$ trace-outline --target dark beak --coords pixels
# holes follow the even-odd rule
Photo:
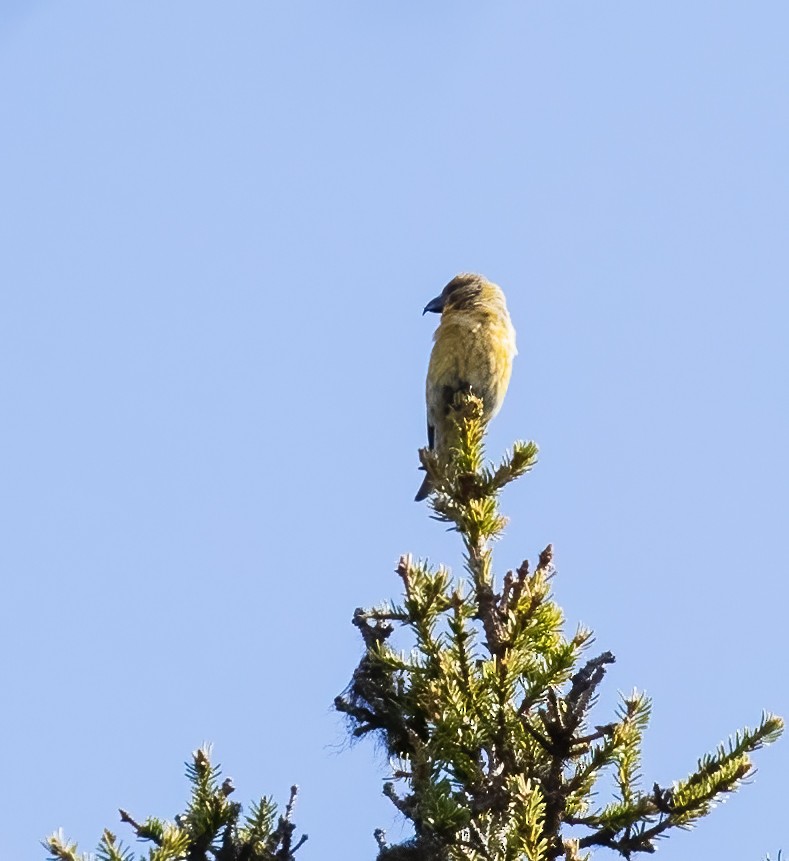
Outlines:
[[[444,304],[444,300],[443,296],[438,296],[429,302],[425,307],[423,311],[423,315],[428,312],[439,313],[443,312]]]

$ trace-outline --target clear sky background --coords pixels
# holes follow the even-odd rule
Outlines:
[[[541,464],[502,496],[512,524],[496,552],[500,574],[553,541],[559,572],[554,588],[572,629],[580,620],[597,630],[597,648],[617,654],[595,719],[608,721],[618,689],[645,688],[656,701],[643,764],[648,785],[683,777],[703,753],[766,708],[789,716],[787,661],[789,429],[789,6],[784,2],[419,2],[46,2],[6,0],[0,6],[0,481],[3,782],[0,792],[0,857],[24,861],[45,857],[37,841],[59,826],[89,850],[123,805],[137,817],[178,813],[187,795],[182,763],[203,740],[211,741],[242,802],[265,792],[284,802],[291,782],[302,786],[296,823],[311,836],[300,858],[373,859],[373,828],[404,834],[380,790],[387,764],[370,743],[347,749],[343,725],[330,706],[361,656],[352,610],[397,595],[396,557],[408,551],[459,567],[459,542],[412,500],[420,480],[416,451],[424,442],[423,380],[436,317],[420,317],[422,308],[458,270],[482,271],[505,288],[520,344],[512,386],[488,439],[492,455],[520,437],[539,441]],[[787,740],[757,755],[757,778],[690,834],[677,834],[661,845],[661,858],[754,861],[789,845],[786,817]]]

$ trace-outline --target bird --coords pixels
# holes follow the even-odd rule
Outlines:
[[[445,286],[440,294],[425,306],[423,313],[441,313],[441,319],[436,330],[426,378],[426,395],[428,448],[444,455],[451,421],[449,415],[456,393],[467,390],[483,401],[483,422],[488,423],[500,410],[510,379],[513,359],[517,353],[515,331],[510,319],[504,294],[500,287],[478,273],[460,273]],[[433,490],[430,478],[426,476],[414,500],[424,500]]]

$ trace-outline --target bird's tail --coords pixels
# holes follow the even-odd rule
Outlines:
[[[415,501],[419,502],[425,499],[429,496],[433,489],[432,483],[429,476],[426,475],[415,497]]]

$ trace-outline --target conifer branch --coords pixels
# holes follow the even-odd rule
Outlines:
[[[173,822],[152,817],[140,822],[123,809],[119,811],[121,821],[130,826],[137,839],[152,844],[147,856],[148,861],[265,861],[294,861],[295,854],[307,839],[306,835],[293,842],[295,827],[291,819],[298,788],[293,786],[284,812],[275,823],[276,807],[270,799],[264,798],[252,804],[246,817],[242,817],[242,806],[227,799],[235,791],[230,777],[219,783],[220,768],[211,764],[209,747],[205,746],[195,751],[185,768],[192,787],[191,799],[184,814],[177,816]],[[105,828],[96,853],[97,861],[134,861],[134,853],[120,843],[112,832]],[[43,843],[52,858],[61,861],[90,861],[90,856],[78,854],[77,845],[66,841],[61,832],[56,832]]]

